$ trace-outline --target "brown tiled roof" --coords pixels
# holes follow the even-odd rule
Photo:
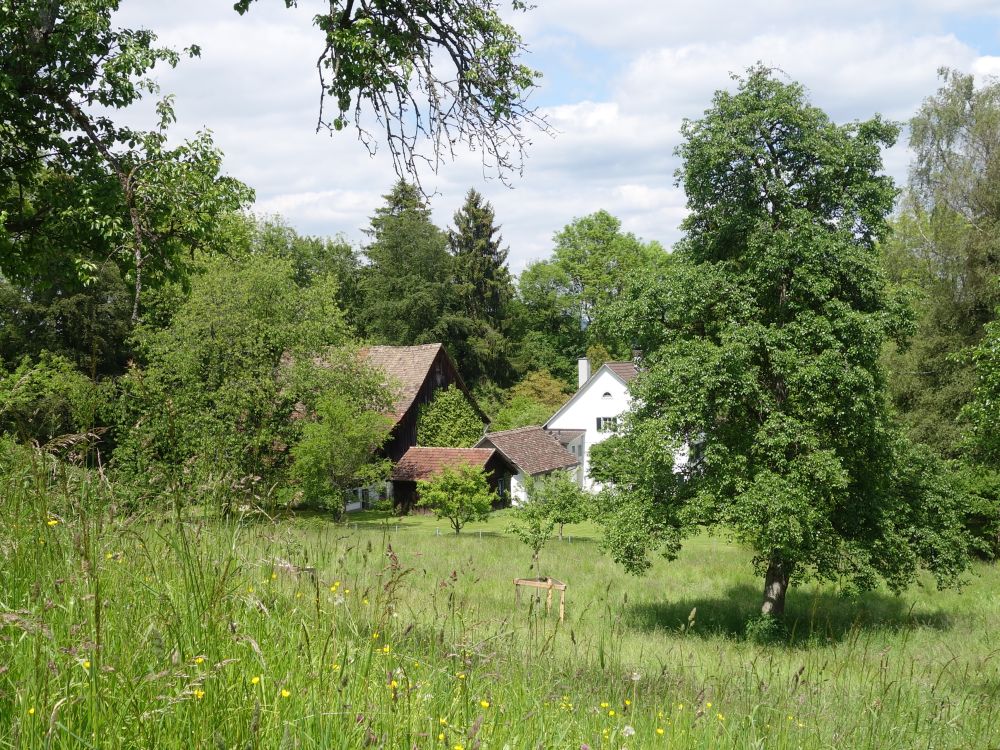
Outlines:
[[[462,465],[484,468],[496,451],[492,449],[470,448],[449,448],[412,446],[403,456],[393,469],[391,477],[392,481],[414,481],[431,478],[439,474],[447,467],[456,468]]]
[[[393,406],[393,416],[397,421],[403,417],[412,405],[426,379],[436,357],[443,346],[439,343],[410,346],[370,346],[361,349],[360,354],[367,364],[386,373],[390,381],[389,386],[396,389],[397,397]]]
[[[623,362],[607,362],[606,365],[627,384],[638,375],[638,369],[635,363],[630,361]]]
[[[565,449],[555,437],[540,426],[531,426],[512,430],[489,433],[478,443],[477,447],[493,446],[498,450],[521,471],[530,476],[579,465],[577,458]]]
[[[574,440],[586,434],[586,430],[578,429],[547,429],[546,431],[556,439],[564,446],[566,446]]]

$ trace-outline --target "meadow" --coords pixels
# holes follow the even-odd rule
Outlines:
[[[503,512],[456,535],[431,517],[388,518],[367,512],[336,523],[320,515],[271,519],[257,515],[225,520],[178,507],[174,513],[124,514],[110,488],[93,480],[40,481],[27,476],[2,479],[0,542],[0,748],[482,748],[990,748],[1000,744],[1000,572],[979,563],[961,590],[938,592],[925,580],[898,598],[884,591],[856,595],[833,586],[803,585],[788,596],[789,635],[780,643],[762,644],[746,637],[746,623],[759,607],[760,582],[750,569],[750,553],[725,539],[704,535],[690,541],[677,561],[658,560],[646,578],[628,577],[600,552],[593,525],[574,526],[542,551],[541,572],[568,582],[566,622],[527,595],[515,607],[512,578],[532,574],[528,549],[506,534]]]

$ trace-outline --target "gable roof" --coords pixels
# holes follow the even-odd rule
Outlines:
[[[402,346],[379,345],[363,347],[360,351],[360,356],[368,365],[385,373],[391,381],[389,386],[398,386],[397,397],[394,403],[391,416],[398,422],[402,419],[413,405],[439,354],[443,354],[450,364],[456,375],[456,384],[464,393],[476,412],[486,424],[490,421],[481,409],[464,383],[448,353],[440,342],[422,345]]]
[[[393,469],[391,476],[392,481],[415,481],[432,478],[442,473],[445,468],[456,468],[463,465],[484,469],[496,452],[494,449],[469,448],[447,448],[414,446],[409,448]]]
[[[555,437],[540,426],[531,426],[516,429],[485,434],[476,448],[493,446],[518,469],[527,475],[536,475],[559,469],[571,468],[579,463],[576,457],[568,451],[563,446]]]
[[[575,440],[586,434],[586,430],[580,429],[546,429],[546,432],[550,434],[564,446],[568,445]]]
[[[639,371],[637,365],[633,362],[607,362],[595,371],[591,376],[546,422],[546,428],[580,397],[603,371],[607,371],[626,386],[637,376]]]
[[[604,366],[610,370],[620,379],[626,384],[630,383],[634,379],[638,373],[638,368],[634,361],[621,361],[619,362],[607,362]]]

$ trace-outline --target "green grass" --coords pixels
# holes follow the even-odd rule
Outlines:
[[[541,572],[569,583],[564,624],[528,596],[515,608],[512,578],[531,574],[527,549],[504,534],[503,513],[454,535],[429,515],[395,520],[360,513],[337,525],[317,515],[270,522],[127,518],[113,514],[114,496],[96,485],[38,488],[22,481],[3,484],[0,563],[0,747],[461,748],[988,748],[1000,742],[1000,572],[979,564],[962,591],[936,592],[925,580],[898,598],[882,591],[851,597],[830,586],[804,586],[789,594],[790,637],[778,645],[757,645],[743,635],[761,597],[746,549],[705,535],[689,541],[677,562],[658,561],[645,578],[628,577],[599,552],[592,524],[567,529],[566,541],[552,541],[542,554]]]

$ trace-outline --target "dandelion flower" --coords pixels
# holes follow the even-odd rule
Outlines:
[[[291,694],[289,690],[283,688],[280,693],[281,697],[284,698],[289,698]]]
[[[53,527],[57,525],[59,522],[58,520],[53,518],[54,519],[50,519],[46,522],[49,527]]]
[[[710,701],[706,703],[706,708],[710,708],[712,707],[712,703]]]
[[[385,654],[389,654],[391,650],[391,648],[387,643],[384,647],[383,645],[382,652]]]
[[[369,601],[367,598],[363,598],[362,602],[363,604],[363,605],[367,606],[369,605]]]
[[[372,638],[373,640],[377,640],[379,638],[379,634],[377,631],[372,633]]]
[[[203,690],[199,689],[195,689],[194,692],[194,696],[199,700],[203,699],[205,693]]]
[[[396,689],[398,687],[398,683],[396,680],[392,680],[390,683],[389,687],[392,689]]]
[[[480,700],[480,704],[483,709],[486,709],[490,707],[490,702],[485,700]]]
[[[196,665],[200,665],[205,661],[204,657],[200,656],[199,656],[194,659],[194,661]]]
[[[463,746],[459,744],[455,744],[457,745],[454,745],[453,750],[464,750]]]
[[[631,700],[627,699],[624,702],[625,706],[627,707],[631,705]]]
[[[258,676],[253,676],[250,681],[252,685],[258,685],[260,681],[260,677]]]
[[[720,722],[725,720],[725,718],[723,714],[722,713],[718,713],[717,716],[717,718]]]
[[[464,680],[466,677],[465,673],[459,673],[456,675],[459,680]]]
[[[439,741],[443,741],[445,738],[445,737],[444,733],[439,733],[438,738]]]
[[[661,735],[660,736],[664,735],[665,731],[662,727],[657,727],[656,730],[657,735]]]
[[[113,556],[114,555],[110,552],[106,553],[105,557],[107,560],[111,560]]]
[[[607,702],[601,702],[600,707],[604,709],[608,708],[610,704]]]
[[[611,717],[615,716],[616,714],[615,710],[613,709],[612,709],[608,711],[608,716]]]
[[[35,709],[34,707],[30,707],[27,712],[29,716],[33,716],[35,713]]]
[[[338,663],[334,663],[331,668],[332,668],[333,671],[339,671],[341,667],[340,666]]]
[[[89,670],[91,666],[91,662],[88,660],[84,660],[82,664],[82,666],[85,670]]]
[[[439,724],[442,726],[447,726],[448,722],[446,718],[441,717],[439,720]]]

